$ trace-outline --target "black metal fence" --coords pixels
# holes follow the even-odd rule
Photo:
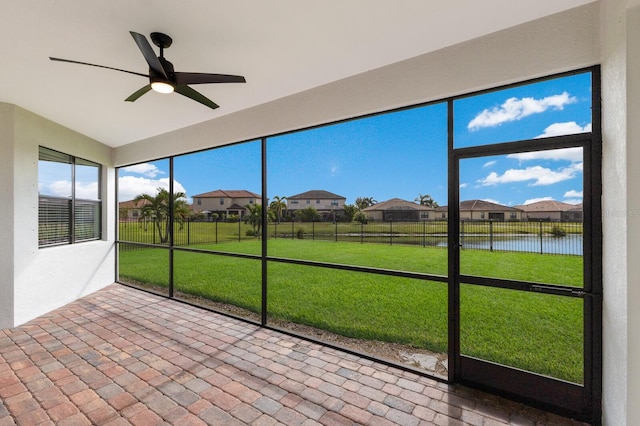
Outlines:
[[[393,245],[408,245],[446,248],[448,242],[447,221],[345,223],[341,222],[293,222],[269,223],[266,230],[256,228],[242,221],[227,222],[223,221],[186,221],[174,224],[174,245],[179,246],[205,245],[231,242],[254,241],[266,234],[268,239],[281,239],[346,242],[365,244],[370,243]],[[582,255],[583,224],[580,222],[460,221],[460,246],[464,250],[510,251],[549,254]],[[154,223],[121,222],[119,240],[149,244],[168,244],[168,235],[164,223],[159,227]]]

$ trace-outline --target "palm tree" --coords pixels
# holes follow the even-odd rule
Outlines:
[[[135,197],[134,202],[144,201],[141,210],[142,217],[148,218],[154,222],[160,238],[160,243],[167,243],[169,239],[169,222],[170,220],[169,207],[170,194],[165,188],[157,188],[158,192],[155,197],[148,194],[142,194]],[[174,214],[178,221],[184,220],[189,214],[189,208],[186,199],[186,195],[182,192],[177,192],[173,194],[173,208]]]
[[[249,212],[244,218],[245,223],[251,224],[253,229],[253,235],[257,237],[260,235],[260,231],[262,222],[262,205],[258,204],[249,204],[245,206],[249,211]]]
[[[372,197],[360,197],[356,198],[355,203],[359,210],[362,210],[373,205],[379,203]]]
[[[278,196],[273,196],[274,200],[270,203],[269,208],[270,210],[275,212],[277,223],[281,222],[283,212],[287,207],[287,203],[284,201],[288,198],[285,196],[282,197]]]
[[[421,205],[429,207],[435,208],[439,207],[439,205],[431,196],[427,194],[425,195],[419,194],[419,195],[414,201],[419,203]]]

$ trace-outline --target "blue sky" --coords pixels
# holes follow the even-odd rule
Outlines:
[[[347,122],[270,138],[267,145],[267,170],[268,196],[288,196],[315,189],[322,189],[347,197],[347,203],[353,203],[357,197],[371,197],[380,202],[396,197],[412,201],[422,194],[430,194],[441,206],[447,203],[447,163],[446,104],[442,103]],[[457,100],[454,105],[454,134],[455,148],[589,131],[591,127],[591,111],[590,74],[578,75],[509,89]],[[519,205],[543,199],[552,199],[576,204],[582,202],[582,154],[580,150],[569,149],[535,153],[462,160],[460,169],[461,199],[483,199],[507,205]],[[260,143],[255,141],[183,156],[175,157],[175,187],[190,196],[218,189],[244,189],[261,194],[261,176]],[[168,160],[161,160],[120,169],[120,201],[128,200],[143,192],[154,193],[156,187],[168,187]]]

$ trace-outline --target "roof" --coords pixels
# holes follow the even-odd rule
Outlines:
[[[511,207],[487,201],[483,200],[468,200],[460,202],[460,211],[520,211],[522,210],[516,207]],[[448,206],[441,206],[435,209],[437,211],[445,212],[448,211]]]
[[[260,198],[260,195],[246,190],[223,190],[219,189],[216,190],[192,196],[192,198]]]
[[[145,199],[142,199],[138,200],[132,200],[121,202],[119,204],[119,208],[122,209],[132,209],[141,208],[146,205],[151,203],[149,200]]]
[[[363,212],[374,211],[432,211],[436,210],[433,208],[397,198],[392,198],[392,199],[382,202],[373,205],[362,210]]]
[[[520,209],[526,212],[551,212],[566,211],[576,209],[576,205],[566,203],[553,200],[543,200],[537,202],[516,206],[515,207]],[[581,204],[580,207],[581,210]]]
[[[346,197],[341,196],[324,190],[311,190],[306,192],[287,197],[287,199],[291,200],[302,199],[341,199],[346,200]]]

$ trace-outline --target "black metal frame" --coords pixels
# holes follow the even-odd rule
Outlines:
[[[450,136],[449,143],[449,265],[449,302],[450,340],[449,351],[450,381],[482,389],[568,416],[595,424],[601,423],[602,365],[602,248],[601,197],[602,193],[601,160],[600,70],[598,66],[588,69],[592,74],[592,132],[588,133],[460,148],[455,148],[453,138],[453,100],[449,101]],[[584,287],[580,288],[465,275],[460,274],[460,216],[459,207],[460,197],[459,184],[460,160],[479,157],[566,148],[581,147],[583,151],[584,173],[583,181],[584,201],[583,277]],[[498,288],[541,293],[551,295],[583,299],[584,365],[584,385],[575,384],[506,366],[462,355],[460,349],[460,284],[487,286]],[[578,72],[562,74],[567,76]]]
[[[459,383],[482,389],[555,412],[599,425],[601,416],[602,371],[602,234],[600,197],[602,192],[601,155],[600,67],[595,66],[587,68],[427,103],[415,105],[267,136],[261,138],[262,196],[262,229],[267,229],[267,139],[272,137],[378,115],[445,102],[448,107],[448,205],[453,207],[448,211],[448,276],[443,276],[358,266],[273,257],[268,255],[267,238],[262,238],[262,255],[252,255],[175,247],[171,228],[169,245],[156,245],[116,240],[116,244],[126,244],[169,249],[169,297],[174,299],[173,282],[173,252],[179,251],[238,257],[261,261],[262,275],[261,289],[262,293],[261,317],[259,322],[224,312],[216,312],[261,326],[303,338],[449,383]],[[584,289],[578,289],[571,287],[461,275],[459,245],[460,222],[459,205],[459,163],[461,159],[528,151],[566,148],[582,146],[586,172],[583,190],[592,197],[584,197]],[[373,357],[367,354],[268,325],[268,262],[276,262],[411,278],[447,283],[448,287],[449,335],[448,339],[449,373],[448,379],[430,375],[425,371]],[[577,385],[461,355],[460,350],[460,283],[581,298],[584,302],[584,349],[584,386]],[[460,148],[454,147],[454,100],[479,94],[585,72],[592,73],[592,132],[588,135],[583,134]],[[170,193],[173,193],[173,155],[170,159]],[[116,249],[116,277],[118,277],[118,254]],[[202,307],[184,300],[177,299],[184,303]],[[119,219],[116,214],[116,231]]]

